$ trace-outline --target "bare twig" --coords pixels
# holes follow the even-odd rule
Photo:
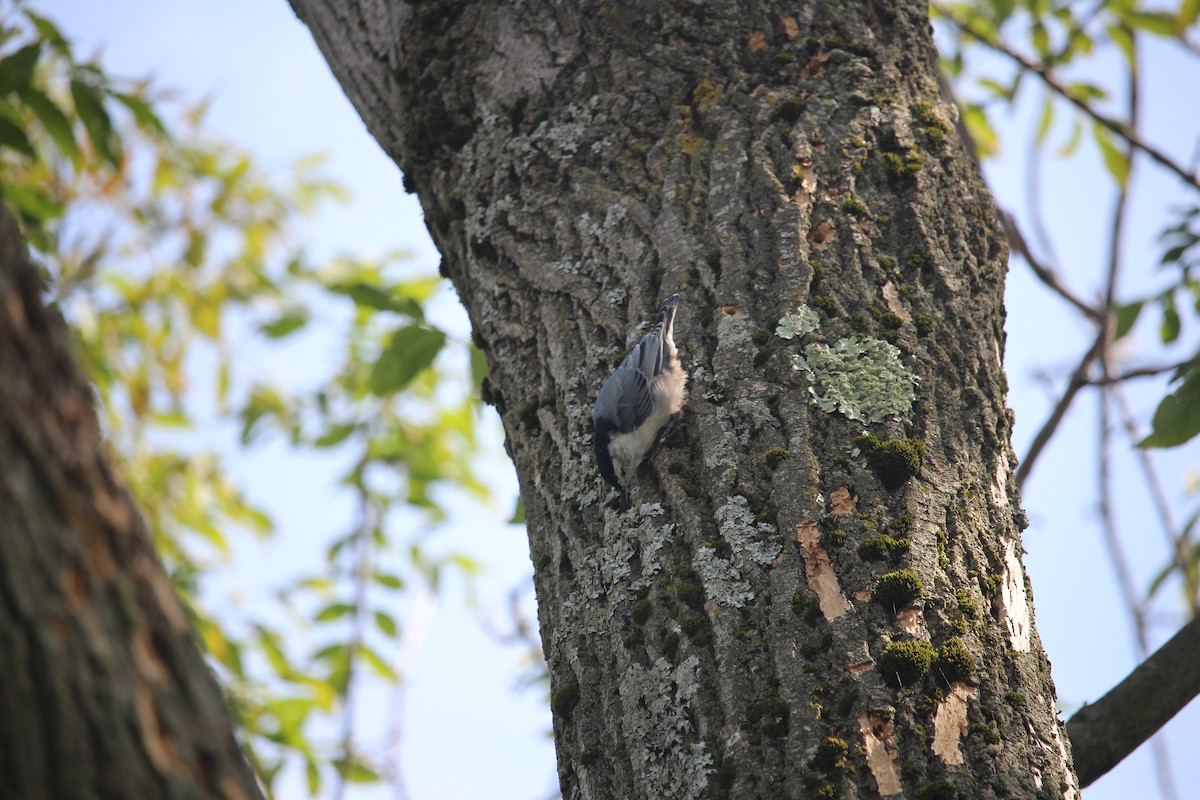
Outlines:
[[[1037,75],[1049,88],[1107,129],[1126,140],[1130,145],[1143,152],[1154,161],[1175,174],[1191,186],[1200,191],[1200,180],[1175,161],[1167,154],[1155,146],[1144,141],[1137,132],[1126,123],[1108,116],[1095,109],[1083,98],[1059,80],[1050,69],[1013,50],[1004,43],[978,30],[967,21],[960,19],[940,4],[933,4],[937,11],[962,32],[1013,61],[1023,68]]]
[[[1106,330],[1101,330],[1092,345],[1082,358],[1072,373],[1067,385],[1047,420],[1034,438],[1026,455],[1021,460],[1015,472],[1015,478],[1020,489],[1022,487],[1038,457],[1057,429],[1079,390],[1088,385],[1088,373],[1091,366],[1102,353],[1107,334]]]
[[[1140,378],[1153,377],[1189,368],[1200,363],[1200,357],[1194,356],[1178,362],[1162,365],[1153,365],[1135,368],[1116,374],[1105,374],[1089,380],[1089,385],[1100,386],[1107,386],[1120,384],[1127,381]]]
[[[1098,322],[1103,319],[1104,312],[1090,305],[1065,286],[1054,269],[1044,264],[1032,254],[1013,215],[1002,208],[999,213],[1010,243],[1010,248],[1025,260],[1036,276],[1040,280],[1049,288],[1083,313],[1088,318]]]

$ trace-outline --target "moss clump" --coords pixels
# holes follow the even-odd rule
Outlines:
[[[768,467],[772,470],[776,470],[782,462],[792,457],[792,453],[790,451],[780,447],[774,447],[767,450],[764,454],[764,459]]]
[[[978,619],[980,615],[980,608],[978,604],[965,589],[958,589],[956,592],[956,600],[959,611],[968,619],[973,620]]]
[[[921,596],[923,589],[923,584],[917,575],[911,570],[900,570],[883,575],[877,582],[872,590],[872,600],[887,609],[895,611],[907,606],[914,600]]]
[[[848,536],[847,532],[840,528],[833,528],[824,532],[823,540],[827,547],[835,548],[840,547],[844,544]]]
[[[806,106],[806,100],[799,98],[790,98],[782,101],[778,104],[777,113],[780,119],[790,124],[795,124],[801,116]]]
[[[953,784],[946,780],[937,780],[919,788],[916,793],[916,797],[920,800],[956,800],[959,796],[957,791]]]
[[[937,325],[936,321],[929,315],[922,313],[913,314],[913,323],[919,336],[926,336],[932,333],[936,329]]]
[[[867,207],[861,200],[849,194],[843,197],[841,205],[844,212],[860,217],[866,217],[870,213]]]
[[[649,618],[652,612],[652,604],[649,599],[642,599],[633,604],[630,614],[633,621],[638,625],[644,624]]]
[[[969,679],[976,667],[975,659],[960,640],[956,638],[947,640],[939,648],[937,659],[937,670],[947,682],[963,681]]]
[[[860,557],[867,560],[885,560],[895,561],[907,554],[911,547],[911,540],[907,538],[896,538],[887,534],[865,539],[859,546],[858,551]]]
[[[834,737],[828,737],[821,742],[809,763],[810,767],[828,775],[847,766],[845,760],[849,752],[849,745],[845,740]]]
[[[886,646],[877,660],[877,667],[885,681],[898,688],[915,686],[928,671],[938,653],[930,643],[922,640],[893,643]]]
[[[565,681],[552,693],[551,702],[552,713],[561,717],[569,717],[581,698],[581,690],[576,677],[572,676]]]
[[[882,328],[886,330],[897,330],[904,324],[902,318],[896,313],[888,311],[880,314],[878,320]]]
[[[702,609],[705,597],[702,585],[691,575],[677,579],[672,585],[673,594],[677,599],[693,609],[698,610]]]
[[[923,157],[915,150],[911,150],[902,156],[895,153],[884,153],[885,168],[889,177],[896,181],[913,180],[923,166]]]
[[[787,703],[782,697],[777,695],[758,699],[751,703],[747,710],[747,722],[749,727],[758,729],[768,736],[775,738],[788,735],[790,720],[790,708]]]
[[[661,645],[664,656],[674,664],[678,652],[681,638],[678,632],[672,631],[666,631],[662,637]]]
[[[924,452],[924,443],[918,439],[899,439],[881,440],[873,434],[867,433],[855,438],[854,443],[866,457],[869,465],[885,488],[894,491],[919,472]]]
[[[914,118],[918,121],[920,130],[932,141],[940,144],[951,131],[950,126],[936,115],[932,103],[921,101],[914,104],[911,108]]]
[[[830,295],[814,295],[809,298],[809,305],[822,311],[829,317],[835,317],[838,309],[836,299]]]

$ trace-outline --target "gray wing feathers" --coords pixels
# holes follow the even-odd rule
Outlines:
[[[631,430],[639,426],[650,416],[653,406],[653,394],[650,383],[670,366],[667,342],[671,340],[673,322],[678,301],[678,295],[674,295],[661,306],[654,325],[625,358],[602,388],[596,404],[615,408],[619,429]]]

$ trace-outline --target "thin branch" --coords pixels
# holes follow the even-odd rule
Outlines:
[[[1187,369],[1200,363],[1200,356],[1193,356],[1178,362],[1170,364],[1139,367],[1115,375],[1106,374],[1088,380],[1089,385],[1098,386],[1108,386],[1120,384],[1130,380],[1148,377],[1154,377],[1169,373]]]
[[[1075,768],[1082,786],[1089,786],[1136,749],[1200,693],[1200,672],[1195,665],[1200,662],[1200,617],[1195,617],[1156,652],[1140,664],[1123,680],[1095,703],[1085,706],[1072,716],[1066,727],[1071,741]]]
[[[960,30],[995,51],[1009,58],[1023,68],[1035,74],[1051,89],[1098,123],[1120,137],[1196,189],[1200,191],[1200,180],[1157,147],[1146,142],[1126,123],[1108,116],[1091,107],[1088,102],[1063,83],[1046,67],[1011,49],[1007,45],[976,29],[968,22],[957,17],[941,4],[934,4],[934,8]]]
[[[1026,455],[1021,460],[1015,472],[1015,478],[1020,489],[1022,487],[1038,457],[1057,429],[1079,390],[1088,385],[1088,372],[1094,361],[1101,355],[1107,335],[1106,331],[1102,329],[1089,349],[1084,355],[1073,372],[1069,381],[1052,412],[1035,437]]]
[[[1010,243],[1010,248],[1025,260],[1036,276],[1040,280],[1049,288],[1084,314],[1088,318],[1099,323],[1103,318],[1105,313],[1089,304],[1065,286],[1054,269],[1044,264],[1032,254],[1013,215],[1002,208],[999,213]]]

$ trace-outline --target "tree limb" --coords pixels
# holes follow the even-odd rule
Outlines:
[[[1200,616],[1188,623],[1157,651],[1139,665],[1123,680],[1095,703],[1086,706],[1073,715],[1066,726],[1071,741],[1075,767],[1082,786],[1088,786],[1102,776],[1144,742],[1200,693],[1200,670],[1195,669],[1200,660]]]

